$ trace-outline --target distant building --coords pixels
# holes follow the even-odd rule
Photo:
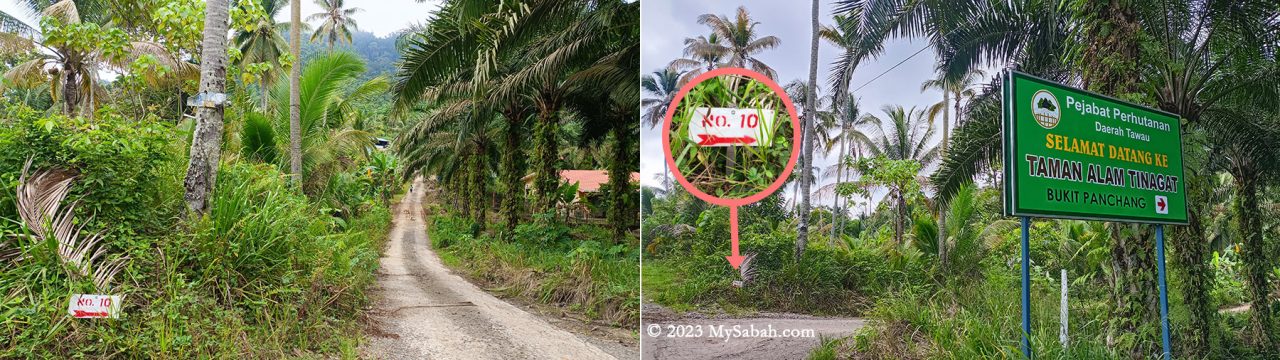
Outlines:
[[[609,182],[608,170],[561,170],[560,175],[560,182],[570,184],[578,183],[577,193],[569,210],[573,214],[580,217],[603,217],[603,200],[600,192],[602,186]],[[532,189],[535,175],[531,174],[522,178],[527,190]],[[629,181],[633,186],[639,183],[640,176],[639,172],[631,172]]]

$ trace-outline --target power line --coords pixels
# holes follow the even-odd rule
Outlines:
[[[904,59],[890,68],[881,73],[872,79],[855,89],[854,92],[856,92],[860,90],[864,87],[870,84],[889,72],[895,69],[904,63],[917,55],[930,47],[928,44],[919,50],[908,57]]]

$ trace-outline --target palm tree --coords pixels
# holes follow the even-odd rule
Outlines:
[[[922,92],[931,89],[938,89],[942,91],[944,96],[941,102],[929,107],[929,117],[935,121],[939,111],[942,115],[942,137],[940,145],[940,156],[945,158],[947,145],[949,140],[949,131],[951,98],[955,96],[954,108],[958,123],[960,114],[961,104],[965,97],[971,98],[977,94],[970,88],[976,80],[983,77],[985,73],[980,70],[974,70],[957,79],[940,74],[938,78],[925,81],[920,88]],[[948,212],[943,204],[938,204],[938,223],[937,252],[940,267],[945,268],[947,264],[947,222],[946,217]]]
[[[847,166],[851,161],[846,161],[846,157],[854,161],[861,156],[861,146],[870,141],[868,136],[862,129],[870,124],[868,118],[861,116],[857,99],[845,101],[841,109],[835,109],[834,113],[840,113],[838,117],[832,117],[838,119],[840,128],[833,134],[827,135],[823,140],[824,152],[829,153],[838,150],[837,162],[827,171],[834,172],[835,181],[828,188],[824,187],[823,191],[835,194],[835,187],[849,179],[853,178],[853,169]],[[839,217],[832,231],[832,240],[838,240],[838,234],[843,234],[844,228],[843,217]],[[844,198],[836,194],[834,208],[836,212],[843,215],[849,199],[844,199],[844,205],[840,201]],[[833,176],[829,173],[824,176]]]
[[[679,89],[679,81],[683,72],[669,68],[665,68],[643,76],[641,83],[642,90],[646,96],[641,102],[641,107],[646,109],[641,118],[647,127],[654,127],[660,125],[665,119],[665,115],[671,102]]]
[[[638,42],[627,31],[638,25],[638,4],[618,1],[550,0],[524,5],[458,1],[446,3],[425,30],[411,35],[403,51],[403,60],[394,85],[397,111],[408,111],[419,104],[452,99],[464,101],[474,114],[470,120],[454,118],[475,127],[498,115],[508,122],[504,157],[501,168],[505,195],[520,196],[524,187],[518,164],[520,138],[527,135],[523,125],[526,119],[533,119],[533,179],[538,212],[553,211],[559,193],[560,139],[562,120],[599,109],[588,109],[579,101],[586,93],[609,97],[599,104],[633,104],[626,107],[611,106],[611,113],[635,114],[623,122],[612,115],[587,119],[612,124],[614,131],[627,132],[631,122],[638,116],[639,88],[635,83],[639,53]],[[514,228],[519,200],[504,196],[504,212],[510,213],[508,226]],[[610,171],[611,184],[627,184],[630,171]],[[406,154],[410,168],[425,163]],[[612,161],[627,166],[624,153]],[[492,41],[481,41],[480,35],[493,36]],[[626,202],[610,200],[612,208]],[[624,149],[630,147],[624,143],[617,148]],[[623,224],[611,221],[617,229]]]
[[[269,64],[267,69],[263,74],[258,74],[263,112],[268,104],[267,92],[274,80],[280,77],[281,64],[278,59],[285,54],[287,45],[282,35],[291,24],[283,22],[276,23],[274,19],[283,8],[284,0],[260,0],[260,4],[263,8],[265,16],[255,19],[250,31],[237,31],[234,36],[235,42],[241,53],[240,65],[242,69],[252,64]]]
[[[722,42],[720,36],[713,31],[710,35],[684,39],[685,47],[682,54],[687,58],[679,58],[670,62],[667,68],[685,73],[678,80],[676,88],[682,86],[703,73],[723,65],[723,60],[730,51]]]
[[[208,213],[209,207],[208,199],[214,188],[221,150],[221,143],[223,128],[223,106],[217,105],[198,107],[196,123],[191,145],[189,166],[184,182],[187,209],[190,214],[198,216]],[[227,0],[210,0],[206,11],[202,47],[200,93],[205,94],[222,93],[225,87],[227,52],[227,35],[229,24],[229,6]]]
[[[833,123],[836,118],[831,111],[831,97],[819,95],[824,91],[820,86],[810,86],[806,82],[796,79],[783,85],[783,89],[794,102],[804,105],[809,100],[811,88],[816,104],[816,119]],[[800,191],[803,182],[809,182],[810,187],[816,183],[820,170],[810,164],[806,164],[798,160],[796,168],[793,172],[803,175],[788,177],[786,185],[793,186],[794,191]],[[799,200],[792,204],[796,213],[800,214]],[[817,136],[822,136],[824,132],[819,132]],[[800,159],[805,157],[802,151]]]
[[[306,20],[311,21],[324,20],[311,36],[310,41],[314,42],[322,36],[326,38],[328,48],[332,50],[336,42],[343,41],[350,43],[352,39],[352,30],[358,30],[358,26],[351,17],[363,9],[355,7],[345,9],[345,0],[314,0],[315,4],[321,7],[323,11],[308,16]]]
[[[867,147],[871,155],[884,157],[891,160],[910,160],[920,163],[923,170],[939,158],[938,148],[931,145],[935,131],[930,120],[926,115],[925,109],[905,108],[899,105],[886,105],[881,109],[885,117],[881,118],[871,114],[866,115],[865,122],[875,125]],[[902,230],[906,215],[906,194],[899,192],[892,195],[897,205],[896,222],[896,242],[903,243]]]
[[[835,26],[823,26],[819,33],[821,37],[840,51],[839,57],[833,64],[833,69],[828,80],[833,90],[832,101],[839,114],[841,129],[841,142],[846,142],[847,146],[840,146],[840,153],[837,163],[837,176],[836,183],[841,183],[846,172],[845,162],[846,147],[857,146],[859,138],[865,138],[865,134],[855,129],[860,125],[857,102],[849,94],[853,74],[864,59],[877,56],[883,51],[883,43],[887,30],[866,26],[862,22],[862,8],[855,6],[834,17]],[[842,209],[837,203],[835,210],[842,213]],[[842,223],[838,228],[843,231]]]
[[[920,109],[915,107],[905,108],[900,105],[886,105],[880,110],[885,114],[883,118],[868,113],[866,122],[875,125],[868,144],[868,149],[872,155],[882,155],[892,160],[914,160],[921,164],[925,169],[939,158],[939,148],[931,144],[935,131],[931,120],[927,115],[926,109]]]
[[[808,170],[813,167],[813,148],[815,140],[817,107],[816,98],[816,86],[810,86],[805,102],[802,120],[801,158],[802,168],[807,170],[801,176],[805,179],[801,183],[799,224],[796,242],[795,258],[798,263],[807,245],[808,239],[810,208],[811,174]],[[819,0],[812,0],[811,19],[812,29],[808,84],[817,84],[818,58],[820,33],[819,12]],[[752,59],[753,67],[762,68],[769,71],[765,74],[772,74],[772,70]],[[746,17],[745,7],[740,7],[739,14],[739,23],[743,22]],[[737,50],[735,45],[735,60],[743,58],[742,54],[746,50]]]
[[[293,58],[299,64],[293,64],[290,69],[289,108],[290,160],[290,172],[292,183],[301,188],[302,178],[302,137],[300,80],[301,66],[300,62],[301,56],[300,38],[301,34],[300,0],[291,0],[290,50]]]
[[[760,23],[752,19],[745,6],[741,6],[737,9],[736,17],[732,19],[725,15],[703,14],[698,17],[698,23],[709,27],[722,43],[725,49],[724,55],[729,66],[746,68],[748,67],[763,74],[772,79],[776,79],[776,72],[766,64],[755,57],[755,55],[765,50],[774,48],[780,45],[780,39],[775,36],[768,36],[758,37],[755,27]],[[710,44],[717,44],[713,40]],[[690,44],[686,40],[686,45]]]
[[[662,124],[671,102],[678,91],[683,72],[668,67],[644,76],[641,81],[642,90],[646,96],[641,102],[641,107],[646,109],[642,116],[642,121],[646,126],[651,128]],[[664,187],[670,182],[669,173],[664,161],[663,180]]]
[[[363,154],[371,135],[364,131],[355,129],[351,125],[355,120],[349,113],[352,101],[379,95],[389,87],[386,78],[380,77],[358,82],[358,77],[366,71],[365,63],[356,54],[340,51],[322,55],[313,59],[302,69],[299,78],[299,132],[301,136],[298,153],[301,157],[301,187],[306,194],[322,194],[330,177],[344,169],[344,158],[349,158],[353,154]],[[278,110],[290,103],[291,88],[280,84],[271,89],[270,96]],[[292,130],[292,124],[286,120],[294,114],[279,111],[271,115],[277,127],[271,133],[282,133]]]
[[[61,100],[63,114],[93,116],[97,103],[107,94],[98,76],[106,71],[129,72],[132,62],[145,56],[151,57],[168,70],[172,78],[193,79],[199,74],[191,63],[180,60],[158,42],[130,40],[122,29],[116,26],[111,17],[117,14],[110,5],[94,2],[77,3],[71,0],[53,1],[29,1],[19,2],[31,13],[41,15],[49,27],[60,30],[67,35],[49,38],[7,14],[0,12],[0,55],[30,54],[29,60],[13,65],[4,74],[6,81],[16,86],[26,88],[48,86],[56,100]],[[113,54],[103,49],[118,45],[122,48],[124,54]],[[114,35],[126,38],[123,44],[103,44],[118,38]],[[153,83],[160,81],[159,77],[145,74],[144,78]]]

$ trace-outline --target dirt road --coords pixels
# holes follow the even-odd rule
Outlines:
[[[611,359],[615,357],[583,338],[551,324],[539,317],[493,296],[449,271],[431,249],[425,232],[423,210],[421,203],[423,185],[418,181],[414,187],[421,190],[406,195],[398,208],[386,250],[381,258],[377,284],[373,292],[375,302],[366,331],[369,335],[369,342],[361,346],[360,353],[363,358],[397,359]]]
[[[858,318],[828,318],[789,314],[761,314],[757,317],[731,318],[664,314],[660,311],[650,311],[650,307],[646,306],[642,331],[642,358],[648,360],[691,359],[805,359],[815,347],[819,346],[821,337],[831,338],[848,336],[867,324],[866,320]],[[757,334],[752,335],[753,328]]]

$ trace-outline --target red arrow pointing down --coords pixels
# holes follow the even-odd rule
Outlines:
[[[699,146],[708,146],[724,144],[734,144],[749,145],[756,142],[755,138],[749,136],[735,137],[720,137],[715,135],[701,134],[697,136],[700,138]]]
[[[726,257],[733,268],[738,269],[744,261],[745,257],[741,256],[739,250],[739,237],[738,206],[730,206],[730,220],[731,242],[731,247],[732,255]]]

